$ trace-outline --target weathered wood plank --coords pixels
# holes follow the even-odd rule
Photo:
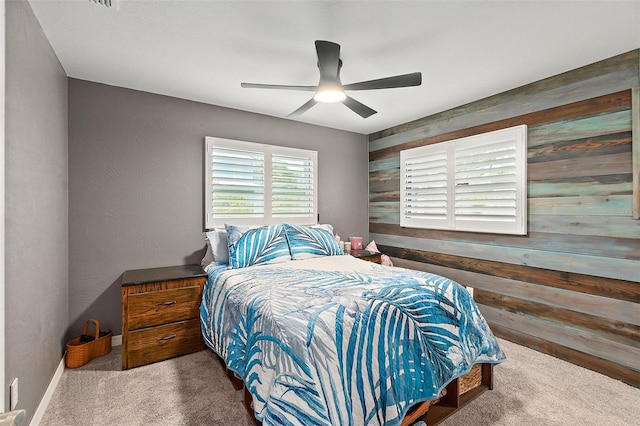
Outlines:
[[[390,180],[394,180],[399,190],[400,182],[399,180],[400,176],[400,168],[390,168],[388,169],[375,171],[369,173],[369,182],[385,182]]]
[[[390,212],[398,215],[398,205],[397,201],[389,201],[387,202],[370,202],[370,212]]]
[[[399,217],[398,202],[369,202],[369,222],[392,223],[399,224]]]
[[[603,358],[597,357],[533,336],[521,331],[517,331],[501,325],[489,322],[489,326],[496,336],[538,351],[544,353],[548,354],[585,368],[602,373],[608,376],[622,381],[633,386],[640,387],[640,371],[629,369]]]
[[[640,278],[638,271],[640,267],[640,262],[632,260],[607,258],[577,254],[546,251],[511,247],[507,248],[481,244],[474,244],[416,238],[383,234],[370,234],[370,238],[375,240],[380,245],[396,247],[417,251],[455,255],[462,253],[469,258],[492,261],[499,259],[504,263],[576,273],[639,282]]]
[[[598,357],[606,359],[632,369],[640,371],[640,348],[630,346],[605,339],[599,336],[534,318],[528,316],[515,314],[488,306],[480,305],[480,310],[487,321],[546,340]]]
[[[592,176],[573,178],[549,179],[528,182],[528,197],[531,198],[556,196],[554,197],[573,196],[628,195],[632,195],[632,176],[630,172],[626,174],[622,174],[599,176]]]
[[[382,245],[378,245],[379,249],[384,253],[392,256],[394,265],[438,274],[449,277],[465,285],[473,286],[473,282],[486,276],[490,281],[493,277],[509,279],[514,281],[525,282],[608,298],[631,302],[636,304],[640,303],[640,287],[637,282],[608,279],[574,273],[566,273],[538,268],[525,267],[498,262],[484,261],[457,256],[420,252]],[[468,273],[479,274],[469,278]]]
[[[583,331],[597,333],[604,338],[628,345],[640,348],[640,326],[623,321],[603,317],[600,313],[593,314],[577,312],[565,303],[558,307],[521,298],[481,289],[475,287],[474,292],[474,299],[476,303],[504,310],[513,313],[535,317],[558,324],[577,328]]]
[[[529,147],[527,153],[529,166],[534,163],[567,159],[572,159],[585,156],[596,156],[621,153],[631,153],[631,147],[632,135],[630,131],[624,132],[597,136],[574,140],[565,140],[534,147]]]
[[[489,292],[551,307],[604,318],[640,327],[640,307],[638,303],[574,291],[556,287],[480,274],[474,271],[454,270],[437,270],[430,266],[424,266],[426,270],[439,275],[446,276],[467,287],[471,287]]]
[[[399,178],[391,178],[387,179],[382,179],[370,180],[369,188],[370,192],[384,192],[398,190],[400,189],[400,184]]]
[[[560,197],[554,197],[532,198],[528,200],[528,209],[529,215],[554,215],[585,216],[631,216],[632,208],[632,199],[631,195],[610,195],[608,196]]]
[[[580,139],[586,139],[591,137],[611,134],[611,135],[631,130],[631,110],[624,110],[607,114],[583,118],[571,119],[553,122],[537,126],[529,126],[527,134],[527,141],[528,147],[535,147],[561,141]]]
[[[418,131],[395,135],[385,140],[370,142],[369,147],[369,159],[373,160],[386,157],[405,149],[464,137],[523,124],[534,126],[566,119],[606,113],[613,113],[630,109],[631,99],[631,90],[624,90],[620,92],[606,94],[602,93],[601,96],[572,103],[565,103],[550,109],[541,108],[515,116],[509,115],[514,112],[503,106],[504,110],[492,120],[482,122],[477,116],[465,117],[466,121],[453,127],[451,122],[445,121],[444,126],[435,124]]]
[[[623,217],[615,215],[607,216],[605,221],[602,217],[597,216],[575,215],[576,216],[556,215],[535,215],[529,214],[528,228],[529,232],[538,232],[556,234],[569,234],[574,235],[610,237],[619,238],[629,238],[636,239],[640,238],[640,228],[637,221],[630,216]]]
[[[376,160],[370,161],[369,164],[369,170],[370,176],[372,172],[381,171],[392,169],[399,169],[400,165],[400,157],[398,153],[396,154]]]
[[[542,181],[552,179],[560,179],[564,180],[579,177],[608,176],[619,174],[626,174],[631,175],[632,169],[632,160],[629,152],[615,154],[603,155],[596,157],[591,156],[587,157],[582,157],[529,164],[527,172],[529,182],[534,181]]]
[[[632,90],[632,152],[633,174],[633,215],[634,219],[640,219],[640,87],[635,86]]]
[[[370,202],[390,202],[399,203],[400,195],[400,191],[387,191],[383,192],[370,192],[369,199]],[[398,211],[398,209],[394,207],[393,211]]]
[[[401,227],[397,224],[379,223],[370,223],[369,231],[374,234],[387,234],[420,238],[426,239],[456,241],[462,243],[479,243],[499,246],[507,250],[511,247],[516,247],[547,251],[582,254],[606,257],[640,260],[640,240],[631,238],[619,238],[565,234],[561,235],[548,233],[531,232],[526,236],[517,236],[494,234],[483,234],[454,231],[407,228]]]
[[[395,223],[399,224],[399,215],[395,214],[391,212],[369,212],[369,219],[371,223]]]

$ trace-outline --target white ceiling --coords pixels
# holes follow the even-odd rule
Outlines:
[[[367,134],[454,107],[640,47],[640,1],[304,1],[168,1],[112,0],[115,7],[108,8],[87,0],[29,0],[34,11],[68,76],[82,79],[280,117],[285,117],[311,98],[311,93],[240,88],[240,82],[303,85],[317,85],[319,76],[314,41],[321,38],[341,44],[343,84],[418,71],[422,72],[423,84],[419,87],[351,92],[351,96],[379,112],[365,120],[340,104],[319,104],[295,120]]]

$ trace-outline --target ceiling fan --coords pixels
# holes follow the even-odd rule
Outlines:
[[[366,118],[376,113],[376,111],[345,94],[345,91],[356,90],[368,90],[419,86],[422,80],[421,73],[417,72],[344,85],[340,82],[340,71],[342,64],[340,57],[340,45],[329,41],[316,40],[315,44],[318,58],[318,66],[320,73],[320,79],[317,86],[284,85],[245,83],[241,83],[241,87],[247,88],[275,89],[305,91],[315,91],[314,97],[287,116],[297,116],[307,111],[317,103],[330,103],[341,102],[361,117]]]

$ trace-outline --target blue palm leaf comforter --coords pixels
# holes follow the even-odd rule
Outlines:
[[[224,359],[228,367],[243,379],[252,396],[256,418],[268,425],[399,425],[406,411],[415,403],[437,398],[442,388],[453,379],[467,373],[475,362],[500,363],[505,357],[475,304],[464,287],[441,276],[398,268],[385,267],[346,256],[328,256],[273,265],[259,265],[238,269],[223,266],[210,269],[201,307],[202,330],[206,344]]]

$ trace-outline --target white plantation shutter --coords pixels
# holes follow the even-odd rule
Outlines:
[[[401,226],[423,228],[445,229],[493,233],[526,234],[527,217],[526,166],[526,125],[407,150],[401,152]]]
[[[279,147],[235,140],[207,137],[205,141],[205,227],[209,229],[222,226],[226,223],[241,225],[258,225],[285,222],[301,224],[316,224],[317,212],[317,152],[299,149]]]
[[[431,227],[443,227],[447,225],[448,218],[447,209],[448,202],[447,163],[447,150],[444,146],[429,145],[412,154],[407,155],[405,150],[401,152],[401,163],[403,167],[402,178],[403,196],[401,217],[404,218],[402,226]]]
[[[214,216],[234,218],[260,218],[264,216],[265,207],[264,192],[265,181],[264,183],[265,156],[263,152],[247,151],[214,147],[211,153],[212,157],[211,168],[211,180],[212,190],[210,194],[212,203],[211,212]]]
[[[514,222],[516,218],[516,197],[517,171],[516,142],[512,139],[495,143],[483,144],[470,148],[464,148],[456,149],[455,172],[455,215],[457,221],[483,221]]]
[[[271,195],[272,217],[288,222],[294,221],[306,223],[315,223],[316,212],[315,203],[315,177],[316,173],[315,166],[316,159],[313,152],[303,150],[283,149],[274,147],[271,156],[272,163],[271,168]]]

